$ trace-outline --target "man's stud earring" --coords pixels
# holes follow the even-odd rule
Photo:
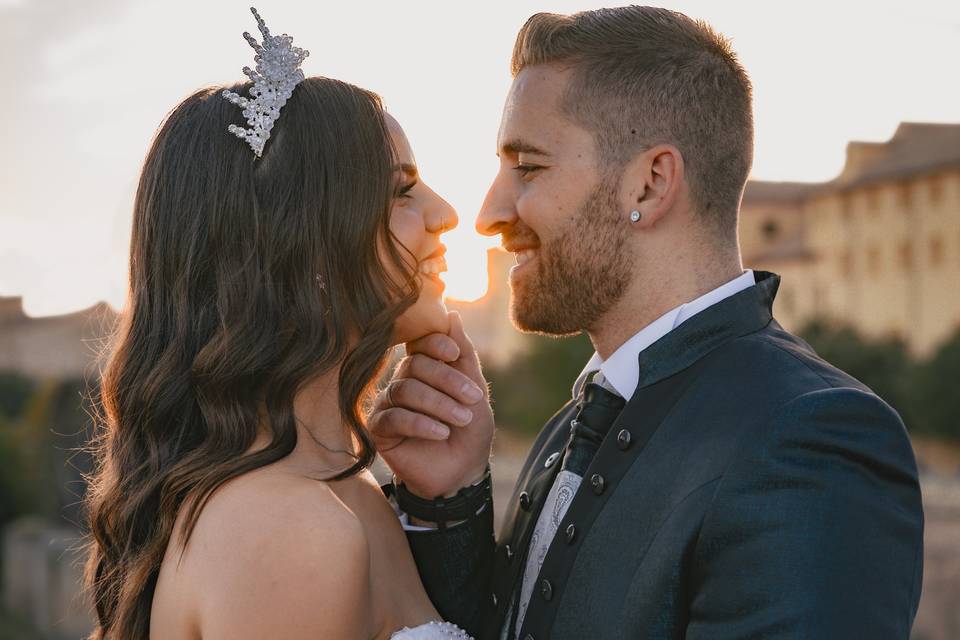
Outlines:
[[[630,214],[630,219],[632,223],[634,223],[638,222],[641,218],[641,213],[637,210],[633,210]]]

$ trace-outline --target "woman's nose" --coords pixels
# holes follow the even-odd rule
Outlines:
[[[442,233],[453,229],[459,224],[459,219],[455,210],[449,203],[439,196],[435,194],[436,202],[432,208],[426,224],[427,230],[432,233]]]

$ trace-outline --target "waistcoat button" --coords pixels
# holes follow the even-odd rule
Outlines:
[[[552,599],[553,592],[552,585],[549,580],[545,579],[541,581],[540,590],[542,596],[544,600],[549,601]]]
[[[598,496],[604,492],[605,486],[605,482],[603,476],[598,473],[594,473],[591,477],[590,481],[593,492]]]
[[[528,511],[531,505],[531,499],[529,493],[525,491],[520,494],[519,499],[519,505],[524,511]]]

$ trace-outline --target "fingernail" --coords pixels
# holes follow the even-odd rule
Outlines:
[[[444,439],[448,437],[450,433],[450,429],[446,426],[442,424],[434,422],[432,426],[434,433],[438,436]]]
[[[448,346],[445,350],[448,360],[448,361],[452,361],[458,359],[460,354],[460,348],[455,344]]]
[[[452,413],[459,423],[465,425],[469,423],[473,419],[473,414],[470,410],[460,407],[454,408]]]
[[[483,392],[477,385],[470,383],[465,383],[460,391],[472,402],[478,402],[483,396]]]

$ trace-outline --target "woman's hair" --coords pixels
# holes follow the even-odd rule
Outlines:
[[[93,445],[97,461],[87,498],[91,537],[86,579],[94,595],[99,624],[91,638],[146,639],[155,582],[179,509],[186,508],[184,546],[209,495],[228,480],[287,456],[298,442],[293,406],[296,392],[317,375],[339,369],[339,409],[360,445],[354,465],[330,479],[346,478],[369,466],[376,451],[363,425],[362,408],[386,359],[395,319],[416,300],[415,258],[389,233],[389,214],[395,186],[395,155],[378,96],[331,78],[310,78],[301,82],[286,105],[259,160],[244,141],[226,131],[229,124],[245,125],[240,109],[221,96],[222,87],[203,89],[186,98],[163,122],[147,154],[136,195],[131,243],[129,299],[102,380],[98,436]],[[248,454],[259,429],[269,433],[269,446]],[[229,87],[242,95],[251,83]],[[386,251],[390,265],[382,264],[378,248]]]

